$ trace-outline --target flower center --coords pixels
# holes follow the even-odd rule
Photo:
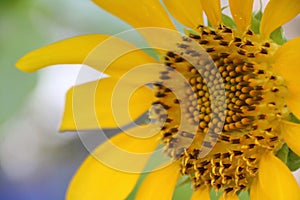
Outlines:
[[[190,177],[196,190],[203,184],[218,190],[222,189],[226,192],[237,191],[247,189],[253,178],[257,174],[260,157],[266,151],[276,151],[283,145],[279,127],[277,122],[283,118],[287,118],[290,113],[284,102],[287,91],[284,81],[272,68],[271,56],[279,46],[272,42],[261,42],[259,37],[250,30],[242,35],[223,25],[215,30],[200,25],[197,33],[187,33],[178,46],[181,52],[167,52],[163,59],[166,68],[161,71],[160,82],[155,84],[156,94],[156,100],[153,105],[151,117],[163,124],[161,130],[161,139],[165,146],[165,151],[168,156],[174,159],[181,159],[181,173]],[[202,46],[210,57],[211,62],[203,58],[203,54],[193,50],[191,42],[196,42]],[[184,77],[187,83],[179,84],[174,75],[174,71]],[[185,59],[183,55],[189,55],[195,63],[198,63],[198,67],[193,65]],[[178,95],[171,86],[182,87]]]

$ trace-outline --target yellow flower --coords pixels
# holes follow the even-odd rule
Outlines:
[[[95,69],[106,73],[111,77],[73,87],[68,93],[65,111],[61,127],[61,131],[116,128],[126,126],[151,108],[150,114],[151,124],[133,127],[113,137],[97,148],[81,166],[71,183],[66,199],[124,199],[130,194],[152,153],[160,143],[164,145],[163,151],[173,162],[148,174],[137,193],[136,199],[171,199],[178,179],[182,175],[189,176],[194,188],[192,199],[209,199],[209,193],[211,189],[224,191],[223,199],[238,199],[236,192],[250,189],[250,200],[262,199],[271,200],[300,199],[299,187],[286,165],[274,155],[285,143],[300,156],[300,125],[292,122],[291,115],[300,116],[300,91],[298,73],[300,50],[300,38],[293,39],[281,46],[270,39],[270,34],[277,28],[289,21],[300,12],[300,4],[298,0],[270,0],[261,19],[259,35],[250,30],[253,0],[229,0],[230,10],[237,28],[230,28],[223,24],[219,0],[202,1],[182,0],[162,0],[175,19],[191,29],[184,36],[180,36],[160,2],[156,0],[140,0],[122,1],[93,0],[97,5],[124,20],[137,29],[153,47],[160,48],[161,61],[158,62],[143,51],[123,40],[105,35],[85,35],[58,42],[34,51],[18,60],[17,67],[25,71],[34,71],[46,66],[63,63],[84,63]],[[202,16],[204,11],[212,27],[205,26]],[[148,83],[154,83],[152,88],[145,85]]]

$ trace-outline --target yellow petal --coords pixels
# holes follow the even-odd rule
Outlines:
[[[155,60],[144,52],[128,42],[115,37],[104,35],[85,35],[68,39],[54,43],[31,52],[20,59],[15,65],[20,69],[29,72],[51,65],[60,64],[81,64],[83,63],[92,67],[97,70],[115,77],[116,79],[133,68],[148,63],[156,63]]]
[[[115,0],[94,0],[92,1],[102,8],[120,18],[136,28],[147,27],[159,27],[164,28],[175,29],[167,13],[159,2],[158,0],[129,0],[125,1]]]
[[[262,192],[267,194],[270,198],[269,199],[283,200],[292,199],[300,199],[300,192],[299,187],[296,181],[291,173],[285,164],[280,161],[272,152],[267,152],[262,156],[259,167],[259,171],[258,176]]]
[[[203,24],[203,18],[202,7],[200,1],[201,0],[163,0],[164,3],[174,18],[178,20],[178,21],[186,26],[191,28],[194,29],[201,24]]]
[[[286,103],[293,114],[295,114],[299,119],[300,115],[300,106],[299,102],[300,98],[300,89],[299,84],[288,84],[289,93],[288,94],[286,98]]]
[[[261,186],[259,182],[259,178],[257,177],[255,177],[254,180],[251,185],[250,192],[250,199],[253,200],[260,200],[264,199],[265,200],[269,200],[270,198],[262,191]]]
[[[35,71],[43,67],[56,64],[78,64],[83,63],[89,53],[98,45],[109,37],[108,35],[100,35],[94,34],[92,35],[87,35],[79,36],[72,38],[60,41],[49,45],[33,51],[22,57],[15,65],[20,69],[29,72]]]
[[[300,155],[300,124],[296,124],[291,122],[286,121],[282,121],[282,131],[281,131],[285,142],[286,142],[290,149],[291,148],[296,154]]]
[[[148,161],[150,156],[153,154],[155,149],[158,145],[160,137],[159,130],[156,126],[148,125],[143,126],[135,127],[125,131],[117,136],[101,145],[93,152],[93,156],[94,156],[105,165],[117,170],[125,172],[134,173],[142,173],[145,169],[145,165]]]
[[[299,14],[300,10],[300,4],[299,0],[270,0],[265,9],[263,15],[261,22],[260,28],[260,32],[261,36],[265,39],[267,39],[272,32],[277,28],[283,25],[292,19]]]
[[[81,200],[110,199],[114,200],[125,199],[134,187],[140,175],[139,173],[130,173],[126,172],[122,169],[113,168],[106,164],[107,159],[103,161],[101,155],[108,157],[110,161],[114,160],[126,166],[132,166],[139,165],[139,170],[142,170],[151,155],[148,152],[154,151],[157,145],[157,137],[153,137],[145,139],[134,138],[123,133],[120,133],[97,148],[92,155],[87,158],[76,173],[71,182],[68,190],[66,200]],[[139,159],[142,157],[134,157],[135,159],[128,155],[131,153],[134,155],[138,153],[145,153],[146,151],[149,154],[143,154],[143,159]],[[139,128],[135,128],[129,131],[135,132],[140,130]]]
[[[222,21],[221,8],[220,0],[201,0],[202,7],[204,10],[208,18],[208,21],[213,25],[211,26],[216,27],[221,24]]]
[[[205,186],[201,186],[200,188],[193,192],[193,194],[191,198],[191,200],[210,200],[210,192],[209,188]]]
[[[235,22],[236,22],[237,26],[238,29],[243,32],[247,30],[250,26],[251,24],[252,14],[253,0],[229,0],[229,2],[231,13]]]
[[[149,109],[154,96],[153,91],[144,86],[137,88],[136,84],[129,84],[124,80],[118,80],[111,78],[107,78],[73,87],[67,94],[66,105],[61,127],[61,131],[72,130],[83,130],[90,129],[109,128],[120,127],[132,122]]]
[[[154,199],[159,200],[163,200],[172,199],[173,193],[180,174],[180,165],[178,162],[174,162],[166,167],[150,173],[145,179],[141,185],[138,191],[135,199],[140,200],[152,200]]]
[[[296,116],[300,117],[300,104],[297,102],[300,102],[300,81],[299,77],[300,59],[299,60],[300,54],[300,37],[294,39],[289,41],[279,48],[276,52],[273,57],[274,61],[274,67],[279,74],[287,81],[287,84],[289,91],[288,97],[286,99],[287,104],[290,109]]]

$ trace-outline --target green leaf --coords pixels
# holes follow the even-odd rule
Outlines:
[[[225,25],[231,28],[236,28],[236,25],[232,18],[227,15],[223,14],[222,15],[222,20],[224,24]]]
[[[282,162],[287,163],[288,159],[289,152],[289,148],[288,147],[285,143],[281,148],[276,154],[276,155]]]
[[[187,35],[192,34],[199,35],[199,32],[196,31],[191,29],[182,29],[184,30],[184,34]]]
[[[215,189],[211,189],[210,195],[210,199],[213,200],[218,200],[222,194],[222,192],[214,190]]]
[[[252,16],[252,20],[251,29],[254,33],[259,34],[260,28],[260,24],[262,15],[262,11],[260,10],[261,11],[254,12]]]
[[[193,193],[193,191],[191,183],[190,178],[186,176],[182,176],[179,180],[176,188],[174,192],[173,197],[172,199],[175,200],[190,199]]]
[[[276,156],[281,160],[288,166],[291,171],[294,171],[300,168],[300,157],[290,149],[289,148],[285,143],[280,150],[276,153]]]
[[[240,200],[250,200],[250,198],[249,191],[242,191],[244,192],[240,192],[238,196]]]
[[[271,33],[270,38],[278,44],[281,45],[285,43],[286,41],[287,43],[287,40],[285,36],[284,37],[283,29],[284,28],[280,27],[278,28]]]
[[[262,9],[262,3],[260,9],[260,10],[252,14],[252,22],[251,26],[252,32],[253,30],[255,34],[259,34],[260,30],[260,25],[263,14]],[[280,45],[284,44],[287,40],[285,36],[284,35],[282,27],[279,27],[271,33],[270,38],[278,44]]]
[[[289,152],[287,161],[287,165],[291,171],[294,171],[300,168],[300,157],[290,149]]]
[[[179,180],[177,186],[175,187],[180,187],[184,185],[192,183],[191,182],[191,180],[189,176],[185,175],[179,178],[181,179]]]
[[[259,34],[260,30],[260,24],[262,17],[263,13],[262,10],[262,1],[260,1],[260,9],[252,14],[252,19],[251,30],[255,32],[253,33]]]
[[[251,30],[256,34],[259,34],[260,27],[259,29],[260,25],[260,21],[257,19],[253,17],[252,18]]]
[[[225,9],[229,8],[229,6],[227,5],[221,8],[222,13]]]
[[[253,17],[259,21],[261,21],[263,15],[262,8],[263,5],[262,0],[260,0],[260,7],[258,11],[253,13]]]
[[[258,11],[253,13],[253,18],[257,19],[255,20],[261,21],[263,14],[262,10],[260,10]]]
[[[300,120],[293,114],[290,114],[289,118],[289,122],[290,121],[294,123],[300,124]]]

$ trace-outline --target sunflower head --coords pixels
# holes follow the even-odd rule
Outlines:
[[[248,189],[249,184],[257,174],[261,157],[268,151],[276,152],[283,144],[280,125],[280,120],[288,118],[291,113],[286,106],[285,99],[288,90],[284,80],[272,67],[272,56],[279,46],[271,40],[262,42],[260,36],[248,30],[242,34],[224,25],[220,25],[216,28],[211,28],[200,25],[197,32],[187,34],[178,45],[176,52],[168,51],[163,58],[166,68],[160,72],[160,83],[156,85],[156,99],[153,103],[155,108],[151,117],[163,123],[161,132],[167,155],[173,158],[181,160],[181,173],[190,176],[196,190],[203,184],[218,190],[222,188],[226,192],[236,191]],[[180,73],[187,82],[180,85],[176,73]],[[199,52],[193,48],[192,43],[201,44],[203,50]]]

